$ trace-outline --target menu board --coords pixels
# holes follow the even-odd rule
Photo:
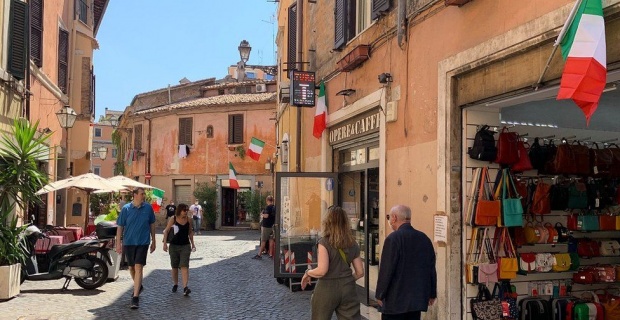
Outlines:
[[[306,106],[311,107],[315,106],[315,72],[299,71],[291,71],[291,83],[292,105],[299,106]]]

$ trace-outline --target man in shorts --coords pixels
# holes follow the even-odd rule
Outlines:
[[[153,209],[150,204],[144,202],[145,196],[145,190],[142,188],[133,189],[133,201],[123,206],[120,214],[117,220],[116,251],[120,254],[124,252],[134,284],[133,294],[131,301],[131,308],[135,309],[139,308],[139,296],[143,288],[142,284],[143,276],[143,268],[146,264],[147,254],[150,245],[150,253],[154,252],[156,248],[155,235],[155,215]]]
[[[262,259],[262,253],[269,249],[269,242],[273,234],[273,226],[275,222],[275,207],[273,203],[274,201],[273,197],[270,194],[266,199],[267,207],[262,211],[261,232],[261,239],[259,251],[252,259]],[[270,258],[274,258],[271,255]]]

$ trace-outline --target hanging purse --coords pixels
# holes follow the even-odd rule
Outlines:
[[[552,254],[550,253],[537,253],[536,256],[536,271],[539,272],[547,272],[551,271],[554,263],[554,258]]]
[[[529,149],[529,154],[528,152],[529,159],[533,168],[537,170],[541,173],[544,171],[545,164],[548,160],[547,148],[540,145],[539,138],[535,138],[534,141]]]
[[[594,272],[591,270],[584,268],[580,268],[577,273],[573,274],[573,282],[581,284],[590,284],[594,283],[595,279]]]
[[[571,260],[570,267],[570,269],[568,270],[573,271],[578,270],[580,266],[580,258],[577,252],[572,252],[570,253],[569,254]]]
[[[526,144],[519,136],[519,140],[517,144],[518,152],[518,161],[510,167],[513,172],[522,172],[534,169],[533,167],[528,154],[528,148],[526,148]],[[529,143],[528,146],[529,148]]]
[[[467,206],[466,224],[471,226],[475,226],[475,217],[476,207],[478,199],[479,193],[480,181],[483,172],[483,168],[476,168],[473,173],[471,185],[469,195],[467,198],[468,203]]]
[[[494,245],[498,263],[498,279],[512,279],[516,278],[518,267],[518,260],[516,257],[516,252],[513,245],[507,228],[497,228],[495,234]]]
[[[551,223],[548,222],[544,224],[544,226],[547,230],[548,234],[548,237],[546,243],[548,243],[553,244],[558,243],[558,232],[555,227],[552,226]]]
[[[577,226],[579,231],[597,231],[600,229],[599,224],[599,220],[597,215],[595,215],[593,211],[591,211],[586,214],[578,216]]]
[[[495,160],[496,163],[504,165],[509,165],[517,163],[519,161],[518,142],[518,134],[514,132],[510,132],[505,126],[500,133],[498,138],[497,149],[497,157]]]
[[[550,206],[551,210],[565,210],[568,208],[569,194],[568,186],[561,184],[557,184],[552,185],[550,189]]]
[[[523,228],[524,230],[525,237],[527,245],[528,244],[535,244],[539,242],[540,236],[540,231],[536,228],[533,226],[531,222],[530,222],[526,224],[527,225]]]
[[[596,142],[592,144],[594,147],[589,149],[590,155],[590,169],[591,169],[590,173],[596,176],[608,176],[611,174],[611,170],[613,163],[613,155],[612,151],[607,148],[600,149]]]
[[[588,205],[587,188],[585,184],[580,182],[576,182],[569,186],[569,195],[568,208],[573,209],[586,209]]]
[[[594,240],[586,239],[580,239],[577,246],[577,253],[578,253],[580,257],[596,257],[600,256],[600,251],[598,242]]]
[[[488,285],[490,281],[490,283],[494,283],[498,281],[498,266],[495,255],[491,240],[486,229],[483,235],[482,246],[482,253],[481,251],[478,267],[478,283]]]
[[[607,213],[602,213],[598,215],[599,223],[599,230],[604,231],[615,231],[616,229],[616,216],[613,215],[612,216],[608,210]]]
[[[620,147],[616,144],[609,144],[607,148],[612,155],[612,165],[610,169],[610,175],[613,177],[620,177]]]
[[[519,256],[519,273],[522,274],[526,274],[530,272],[534,272],[536,269],[536,254],[534,253],[520,253]]]
[[[551,186],[540,179],[536,185],[536,189],[533,195],[531,210],[530,209],[531,213],[536,214],[547,214],[551,212],[550,199],[550,192]]]
[[[491,294],[486,286],[480,284],[478,289],[478,293],[476,298],[470,300],[470,304],[473,318],[481,320],[497,320],[502,318],[502,307],[501,302],[499,298]],[[494,293],[495,295],[495,288]]]
[[[561,222],[557,222],[555,225],[555,229],[557,230],[557,235],[558,239],[557,242],[561,243],[568,242],[569,232],[568,228],[564,227]]]
[[[576,172],[575,159],[572,150],[571,145],[567,144],[565,138],[562,138],[563,143],[557,147],[557,151],[553,160],[553,164],[552,165],[553,169],[553,173],[560,174],[575,174]]]
[[[590,165],[590,150],[587,146],[583,145],[578,141],[574,141],[570,148],[574,158],[574,163],[575,170],[572,174],[583,175],[589,175],[591,170]]]
[[[482,237],[479,235],[487,229],[481,228],[477,228],[473,227],[472,230],[472,235],[469,246],[468,252],[467,252],[465,269],[466,275],[466,279],[467,283],[474,284],[478,284],[478,257],[482,250]]]
[[[502,172],[502,220],[504,226],[508,227],[523,226],[523,209],[521,201],[517,194],[516,188],[513,181],[511,177],[508,169],[503,169]],[[516,198],[510,198],[511,192],[510,188],[512,186],[513,194]],[[508,197],[507,194],[507,189],[508,191]]]
[[[569,270],[571,266],[571,259],[570,254],[566,253],[558,253],[554,254],[554,262],[552,268],[553,271],[558,272],[564,272]]]
[[[483,177],[481,180],[481,185],[479,191],[478,198],[476,206],[475,224],[481,226],[496,226],[498,222],[498,218],[501,212],[501,201],[497,200],[493,200],[493,196],[490,193],[487,186],[488,182],[488,169],[486,166],[483,170]]]

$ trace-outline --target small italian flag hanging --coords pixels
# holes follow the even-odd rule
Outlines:
[[[321,81],[319,93],[316,108],[314,119],[313,136],[320,140],[322,134],[326,127],[327,117],[327,109],[325,97],[325,86],[323,81]]]
[[[248,152],[248,154],[253,160],[258,161],[259,159],[265,144],[263,141],[256,138],[252,137]]]
[[[560,33],[559,37],[563,58],[566,60],[557,99],[572,99],[584,113],[588,124],[598,105],[601,96],[606,84],[606,47],[604,19],[601,0],[579,0],[576,5],[573,20],[569,19]]]
[[[237,174],[231,162],[229,162],[229,184],[230,188],[237,189],[239,189],[239,186],[236,175],[238,175]]]
[[[151,204],[155,212],[157,212],[159,211],[162,204],[163,199],[164,195],[164,191],[160,189],[155,188],[154,187],[152,196],[154,201]]]

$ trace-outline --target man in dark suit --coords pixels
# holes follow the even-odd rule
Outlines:
[[[382,309],[382,320],[389,320],[417,320],[421,318],[421,312],[425,312],[434,303],[437,296],[437,278],[435,264],[436,259],[433,245],[430,239],[423,233],[413,228],[411,224],[411,209],[403,205],[397,205],[391,209],[390,213],[386,216],[393,231],[385,240],[381,258],[375,298]]]

